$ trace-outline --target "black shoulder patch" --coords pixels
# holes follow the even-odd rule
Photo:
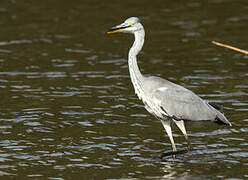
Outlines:
[[[177,117],[173,115],[172,118],[173,120],[180,121],[184,119],[177,118]]]
[[[223,109],[219,106],[211,102],[208,102],[208,104],[220,112],[223,113]]]
[[[161,110],[166,114],[168,115],[168,114],[165,109],[161,106],[160,105]]]

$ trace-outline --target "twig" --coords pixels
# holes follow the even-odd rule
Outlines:
[[[243,53],[247,55],[248,55],[248,51],[237,48],[229,45],[224,44],[214,41],[212,41],[212,43],[218,46],[219,46],[230,49],[236,51],[241,52],[239,53]]]

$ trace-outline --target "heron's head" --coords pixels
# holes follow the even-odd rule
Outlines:
[[[110,29],[109,29],[107,33],[110,34],[119,32],[128,33],[132,33],[132,34],[139,30],[143,29],[143,27],[140,22],[139,18],[135,17],[130,17],[121,24],[113,27]]]

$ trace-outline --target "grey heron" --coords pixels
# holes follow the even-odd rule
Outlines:
[[[139,69],[137,62],[137,56],[141,50],[143,46],[144,42],[145,34],[144,28],[140,21],[138,17],[130,17],[121,24],[113,27],[106,33],[110,34],[120,32],[125,33],[129,33],[134,34],[135,39],[133,44],[129,51],[128,58],[128,62],[131,80],[138,98],[142,100],[145,106],[145,109],[153,115],[159,120],[160,120],[168,135],[172,145],[173,152],[177,152],[176,146],[173,139],[171,127],[171,123],[175,123],[180,130],[183,134],[187,142],[188,151],[190,151],[192,148],[185,128],[184,121],[212,121],[217,123],[226,125],[231,126],[231,124],[220,110],[218,106],[203,100],[193,92],[181,86],[167,80],[163,79],[159,77],[151,76],[146,76],[142,75]]]

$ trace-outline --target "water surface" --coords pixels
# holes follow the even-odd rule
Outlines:
[[[0,88],[1,94],[0,117],[0,176],[5,178],[64,179],[248,179],[248,135],[248,102],[248,77],[247,68],[248,56],[214,46],[210,42],[214,40],[233,45],[244,49],[248,48],[246,37],[248,17],[247,12],[248,6],[245,0],[227,1],[152,1],[85,1],[45,0],[41,2],[4,0],[0,8],[0,34]],[[129,76],[127,61],[128,50],[134,38],[128,34],[107,35],[106,30],[112,26],[120,23],[130,16],[140,16],[146,29],[146,43],[139,58],[139,65],[143,73],[161,76],[190,89],[202,97],[222,106],[226,116],[233,123],[232,127],[219,126],[213,123],[186,124],[187,130],[195,151],[175,158],[167,157],[163,163],[153,159],[164,151],[172,149],[169,140],[160,122],[148,113],[135,95]],[[177,128],[173,127],[174,138],[179,149],[187,146],[184,138]]]

